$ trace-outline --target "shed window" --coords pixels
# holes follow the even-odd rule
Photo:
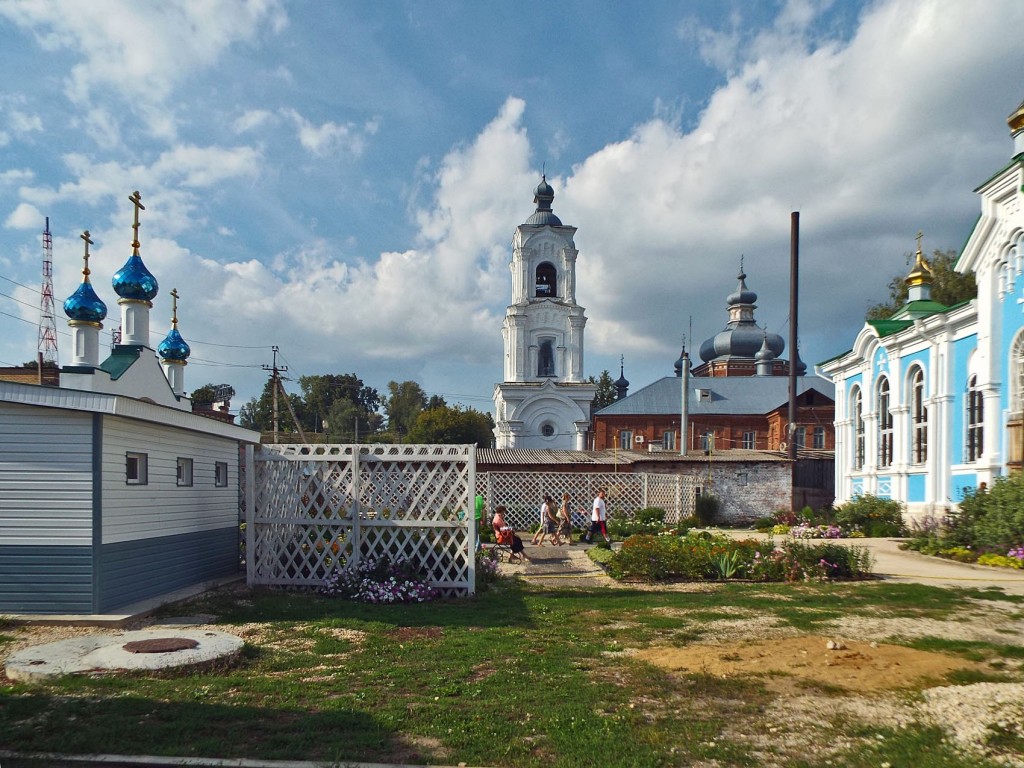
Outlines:
[[[177,486],[189,487],[193,485],[193,461],[191,458],[177,457]]]
[[[228,484],[228,466],[227,462],[215,462],[215,487],[226,487]]]
[[[135,452],[126,452],[126,484],[133,484],[144,485],[148,484],[148,454]]]

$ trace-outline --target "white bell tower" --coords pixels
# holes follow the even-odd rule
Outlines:
[[[585,449],[590,420],[590,407],[597,387],[584,381],[583,368],[585,309],[576,303],[576,261],[578,254],[573,239],[577,228],[563,225],[550,207],[555,193],[544,177],[535,190],[536,211],[514,232],[511,268],[512,283],[511,298],[502,327],[504,346],[504,382],[497,385],[494,393],[497,448]]]

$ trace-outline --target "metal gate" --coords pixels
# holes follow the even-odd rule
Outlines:
[[[248,584],[321,587],[334,569],[354,566],[364,557],[406,558],[422,569],[430,583],[447,596],[466,595],[475,592],[474,546],[477,532],[472,508],[475,485],[475,447],[471,445],[391,445],[277,444],[246,449],[246,567]]]

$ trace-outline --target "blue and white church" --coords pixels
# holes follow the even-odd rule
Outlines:
[[[584,379],[584,329],[587,321],[584,308],[576,303],[576,264],[578,253],[574,241],[575,227],[564,225],[551,209],[555,192],[543,176],[533,198],[537,209],[514,233],[511,265],[512,291],[502,328],[504,347],[504,380],[494,388],[496,448],[582,450],[586,447],[591,405],[597,387]]]
[[[967,489],[976,488],[1022,466],[1024,440],[1024,210],[1024,110],[1024,103],[1007,119],[1014,144],[1011,161],[976,190],[981,199],[981,214],[955,266],[957,272],[975,274],[978,297],[949,308],[931,299],[932,272],[918,244],[914,266],[907,278],[908,302],[888,319],[865,323],[851,350],[818,366],[835,384],[836,504],[867,493],[903,502],[911,519],[958,505]]]

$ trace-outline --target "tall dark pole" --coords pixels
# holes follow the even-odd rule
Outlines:
[[[791,212],[791,263],[790,286],[790,347],[787,442],[788,456],[791,460],[795,460],[797,455],[797,448],[794,436],[797,420],[797,373],[798,351],[798,262],[799,240],[799,212]]]

